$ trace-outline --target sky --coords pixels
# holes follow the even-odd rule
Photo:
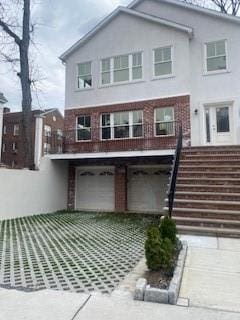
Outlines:
[[[42,0],[36,2],[32,9],[32,19],[38,23],[35,30],[34,37],[35,44],[31,56],[38,71],[37,77],[40,81],[35,85],[39,88],[33,92],[33,109],[58,108],[63,112],[64,108],[64,90],[65,86],[64,81],[65,73],[65,69],[62,63],[58,58],[61,54],[90,30],[103,18],[120,5],[128,5],[132,0]],[[21,90],[18,78],[9,65],[0,61],[0,92],[3,92],[8,101],[7,105],[13,111],[17,111],[21,110]]]

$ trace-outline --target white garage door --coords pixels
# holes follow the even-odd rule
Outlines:
[[[165,205],[165,201],[167,188],[167,184],[169,183],[169,168],[130,168],[128,174],[128,210],[140,212],[162,212]]]
[[[105,210],[109,211],[113,211],[115,207],[114,177],[114,168],[98,167],[100,168],[80,168],[77,170],[76,193],[76,209],[85,210],[98,210],[102,211]]]

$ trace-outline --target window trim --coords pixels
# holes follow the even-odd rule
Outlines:
[[[161,107],[158,107],[154,108],[154,137],[171,137],[175,136],[175,110],[174,106],[165,106]],[[165,108],[171,108],[173,111],[173,120],[170,122],[173,122],[173,132],[172,134],[162,135],[157,135],[156,128],[156,124],[159,123],[166,123],[164,122],[170,123],[166,121],[158,121],[157,123],[156,119],[156,115],[157,109],[163,109]]]
[[[89,114],[84,114],[82,115],[77,115],[76,118],[75,134],[75,141],[78,142],[88,142],[92,141],[92,128],[91,121],[92,123],[91,115]],[[81,117],[85,117],[88,116],[90,117],[90,123],[91,127],[90,125],[91,133],[91,138],[87,140],[79,140],[78,137],[78,118]]]
[[[94,89],[93,80],[93,62],[91,59],[90,61],[78,62],[76,64],[76,68],[75,85],[75,91],[83,91],[90,90]],[[91,87],[79,88],[78,85],[78,79],[79,75],[78,72],[78,68],[79,64],[86,64],[89,63],[91,64],[91,77],[92,83]]]
[[[110,86],[125,84],[130,84],[144,81],[144,57],[143,50],[139,50],[141,51],[135,51],[131,53],[121,54],[103,58],[100,59],[100,72],[99,87],[102,88]],[[136,54],[141,54],[142,63],[141,68],[142,66],[142,77],[138,79],[133,79],[133,67],[134,69],[133,65],[133,55]],[[108,59],[110,59],[110,83],[104,84],[102,84],[102,74],[105,72],[102,72],[102,61]],[[114,58],[118,57],[122,57],[120,56],[128,56],[129,65],[128,68],[118,69],[114,70]],[[129,69],[129,80],[121,81],[114,82],[114,71],[121,70],[126,70]]]
[[[112,112],[104,112],[100,114],[100,140],[103,141],[125,140],[130,139],[140,139],[144,138],[144,124],[143,109],[137,109],[135,110],[127,110]],[[129,137],[117,138],[114,137],[114,128],[124,126],[122,125],[114,125],[114,114],[117,113],[122,113],[120,112],[125,113],[123,112],[128,112],[129,114],[129,125],[128,123],[129,131]],[[138,125],[142,125],[142,130],[143,128],[142,135],[143,136],[135,137],[133,135],[133,126],[138,124],[134,124],[133,121],[133,112],[136,111],[141,111],[142,113],[142,123]],[[104,115],[105,114],[110,114],[110,126],[105,126],[102,125],[102,115]],[[110,127],[110,129],[111,137],[108,139],[103,139],[102,136],[102,129],[104,128],[108,128]]]
[[[154,48],[152,50],[152,80],[155,80],[169,78],[175,77],[175,68],[174,51],[174,45],[172,44],[168,44],[170,45],[165,45],[160,47]],[[168,74],[156,76],[155,73],[155,50],[159,49],[163,49],[165,48],[171,48],[171,60],[172,66],[171,70],[172,72]],[[163,61],[166,62],[170,62],[168,61]]]
[[[217,39],[219,40],[214,40],[208,41],[203,44],[203,54],[204,58],[203,65],[204,70],[203,71],[203,75],[212,75],[217,74],[228,73],[230,72],[229,67],[229,60],[228,43],[227,39]],[[209,71],[207,69],[207,44],[211,43],[215,43],[220,41],[224,41],[225,42],[226,60],[226,69],[224,69]]]

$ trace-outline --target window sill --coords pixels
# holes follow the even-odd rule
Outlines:
[[[135,84],[145,82],[145,80],[141,79],[140,80],[128,81],[126,81],[114,83],[103,85],[101,85],[97,88],[101,89],[111,87],[125,85]]]
[[[82,92],[87,91],[94,90],[94,87],[90,87],[92,88],[85,88],[79,89],[75,89],[74,92]]]
[[[231,71],[229,70],[216,70],[218,71],[205,72],[204,71],[203,76],[207,76],[214,75],[224,74],[231,73]]]
[[[151,81],[159,80],[173,78],[177,77],[173,74],[169,74],[171,75],[156,76],[152,77]]]

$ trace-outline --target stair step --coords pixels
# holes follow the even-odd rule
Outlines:
[[[227,228],[227,229],[222,228],[206,227],[187,226],[179,225],[178,227],[177,225],[178,232],[182,234],[186,234],[203,235],[217,236],[228,237],[236,237],[236,238],[240,237],[240,230]]]
[[[240,225],[240,221],[236,220],[213,219],[205,218],[201,218],[181,217],[173,216],[172,218],[174,219],[177,225],[187,225],[204,227],[208,227],[227,228],[231,228],[235,229],[235,228],[239,229]]]
[[[203,172],[207,171],[208,172],[229,172],[239,172],[240,174],[240,165],[234,165],[230,166],[226,165],[207,165],[209,166],[204,165],[200,165],[196,167],[197,166],[185,165],[181,165],[179,169],[184,172],[189,172],[196,171],[196,169],[199,171]]]
[[[222,164],[231,166],[234,165],[240,165],[240,157],[237,159],[223,159],[210,159],[206,160],[193,159],[189,160],[181,159],[180,162],[180,166],[185,165],[204,165],[206,166],[215,164],[218,165]]]
[[[202,200],[182,199],[175,199],[174,202],[174,208],[184,207],[185,208],[213,209],[232,210],[239,210],[240,213],[240,201],[232,201],[206,200]]]
[[[205,184],[183,184],[177,183],[176,189],[177,193],[179,191],[187,191],[191,192],[198,191],[203,193],[204,194],[206,192],[215,192],[234,193],[240,193],[240,185],[217,185],[211,184],[213,185]]]
[[[178,177],[198,177],[217,178],[229,178],[227,177],[234,178],[239,178],[240,180],[240,171],[238,172],[231,172],[219,171],[221,172],[216,171],[212,172],[208,171],[192,171],[190,172],[186,171],[182,171],[180,166],[180,170],[178,172]]]
[[[239,185],[240,187],[240,179],[238,178],[228,178],[224,177],[220,178],[216,177],[215,178],[199,177],[198,178],[194,177],[183,177],[179,176],[181,177],[177,177],[177,184],[183,184],[181,183],[190,184],[200,184],[223,185]]]
[[[187,154],[187,153],[183,155],[183,159],[189,160],[191,159],[195,159],[199,160],[201,159],[206,160],[204,159],[209,160],[209,159],[212,160],[218,159],[220,158],[224,160],[224,159],[229,160],[239,159],[240,155],[235,153],[231,153],[223,154],[219,153],[215,154]]]
[[[229,220],[240,220],[240,211],[236,210],[230,210],[210,209],[189,208],[185,207],[186,208],[179,208],[174,207],[172,215],[175,216],[198,218],[220,219]],[[164,207],[164,211],[168,212],[168,207]]]
[[[220,200],[229,201],[227,200],[234,201],[240,201],[240,193],[233,193],[213,192],[206,192],[182,191],[176,191],[175,194],[175,199],[179,199],[206,200]]]

